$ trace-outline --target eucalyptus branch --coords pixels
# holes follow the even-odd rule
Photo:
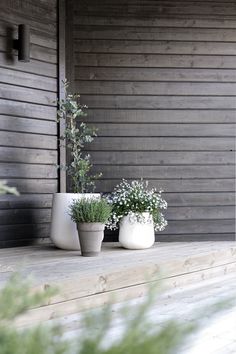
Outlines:
[[[75,193],[84,193],[91,190],[94,191],[95,187],[94,180],[100,177],[100,174],[95,175],[91,175],[92,163],[91,165],[90,155],[83,154],[82,150],[87,143],[91,143],[97,135],[97,129],[89,126],[79,119],[87,115],[86,110],[88,106],[80,104],[80,95],[76,93],[72,94],[68,93],[69,84],[67,80],[63,81],[65,93],[65,99],[59,100],[57,102],[58,106],[57,117],[57,122],[64,120],[65,127],[64,132],[60,138],[61,143],[66,146],[71,157],[70,161],[64,166],[59,166],[67,171],[67,175],[71,176],[72,182],[72,188]]]

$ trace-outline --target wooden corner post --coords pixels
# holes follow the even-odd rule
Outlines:
[[[66,0],[58,0],[58,95],[59,101],[65,97],[65,91],[62,82],[65,78],[66,72],[66,62],[65,58],[66,46],[66,25],[65,27],[66,19]],[[62,120],[58,124],[58,165],[66,165],[66,146],[61,146],[59,138],[64,132],[65,127]],[[59,186],[59,192],[66,192],[66,172],[63,168],[58,170]]]

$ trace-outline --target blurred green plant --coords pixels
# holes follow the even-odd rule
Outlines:
[[[124,323],[124,329],[119,339],[114,342],[104,346],[104,342],[109,336],[109,330],[111,329],[113,320],[113,313],[110,305],[101,311],[91,312],[83,318],[82,327],[79,338],[67,340],[63,339],[63,327],[56,325],[39,325],[29,328],[17,329],[14,325],[14,319],[18,316],[24,313],[29,309],[38,305],[47,303],[49,298],[56,292],[49,288],[42,292],[30,293],[30,283],[22,279],[18,274],[14,274],[0,293],[0,354],[113,354],[176,354],[179,347],[183,342],[187,335],[192,332],[195,326],[191,325],[186,326],[172,321],[167,322],[165,326],[159,329],[149,322],[146,315],[152,301],[152,296],[149,296],[147,300],[136,308],[121,311],[121,316]]]
[[[8,186],[6,181],[0,181],[0,195],[9,194],[19,195],[19,193],[15,187],[10,187]]]
[[[143,302],[136,307],[125,306],[121,308],[119,315],[123,324],[123,328],[120,338],[110,345],[106,346],[106,341],[109,337],[109,332],[113,321],[111,305],[109,305],[103,311],[95,313],[91,312],[84,317],[84,330],[82,335],[83,339],[80,348],[77,354],[144,354],[176,354],[188,335],[192,333],[196,327],[195,323],[187,324],[181,324],[173,320],[166,321],[160,329],[148,319],[148,312],[155,299],[156,295],[155,288],[149,290],[147,297]]]
[[[59,341],[62,334],[61,328],[57,326],[50,327],[38,326],[26,329],[17,330],[14,326],[14,319],[18,316],[26,312],[27,310],[40,304],[46,304],[51,296],[55,294],[55,290],[50,288],[45,289],[45,291],[32,293],[30,291],[30,282],[25,280],[18,274],[14,274],[7,283],[5,287],[0,292],[0,354],[61,354],[68,353],[67,350],[69,347],[65,341]]]

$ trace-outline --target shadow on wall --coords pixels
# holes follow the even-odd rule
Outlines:
[[[16,56],[13,54],[15,53],[14,46],[14,38],[15,30],[14,26],[8,24],[7,26],[6,24],[5,31],[6,35],[5,46],[6,59],[9,64],[14,64]]]
[[[37,228],[38,218],[38,210],[32,208],[24,195],[16,196],[7,194],[5,195],[0,195],[0,208],[1,214],[0,223],[1,227],[0,240],[0,248],[15,246],[24,246],[32,244],[38,232]],[[16,26],[7,23],[4,29],[5,37],[3,51],[4,59],[7,65],[13,67],[18,63],[16,50],[14,48],[15,41],[17,37]],[[1,126],[3,130],[7,132],[8,140],[7,138],[6,146],[16,146],[11,133],[13,130],[11,117],[17,117],[21,114],[14,109],[14,105],[9,105],[9,113],[6,107],[1,112],[10,119],[3,119]],[[11,162],[11,170],[7,171],[7,167],[4,173],[4,179],[11,179],[12,173],[16,176],[21,176],[21,164],[15,163],[13,162],[19,160],[19,154],[21,154],[20,150],[15,149],[17,155],[13,155],[13,152],[6,152],[4,159],[5,163]],[[9,181],[9,186],[15,187],[15,181]],[[18,125],[22,121],[18,118]],[[21,131],[19,125],[16,130]],[[12,167],[14,171],[12,172]]]
[[[37,234],[37,229],[41,225],[37,225],[38,221],[38,209],[32,209],[28,208],[28,205],[24,205],[24,196],[16,196],[6,195],[4,196],[0,196],[0,210],[3,205],[4,209],[0,211],[2,216],[0,222],[2,231],[0,237],[0,248],[4,247],[19,246],[17,245],[26,246],[32,244]]]

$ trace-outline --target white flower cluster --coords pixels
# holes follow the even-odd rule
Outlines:
[[[152,221],[154,222],[154,227],[156,231],[161,231],[165,229],[167,222],[164,217],[164,216],[159,210],[167,208],[167,203],[161,196],[162,191],[157,192],[155,188],[148,189],[148,182],[143,180],[139,181],[135,180],[129,183],[129,182],[123,179],[120,184],[115,187],[114,191],[107,199],[110,204],[112,204],[112,215],[108,223],[107,228],[114,229],[118,228],[119,223],[121,219],[125,216],[129,215],[130,222],[136,222],[145,223],[151,221],[142,217],[141,213],[148,212]]]
[[[129,217],[129,222],[132,224],[136,223],[145,224],[149,224],[153,222],[153,219],[151,214],[147,213],[147,215],[141,214],[136,212],[136,213],[131,211],[128,215]]]
[[[154,226],[155,231],[163,231],[168,224],[168,223],[163,214],[160,211],[159,215],[159,219],[158,224],[157,222]]]

